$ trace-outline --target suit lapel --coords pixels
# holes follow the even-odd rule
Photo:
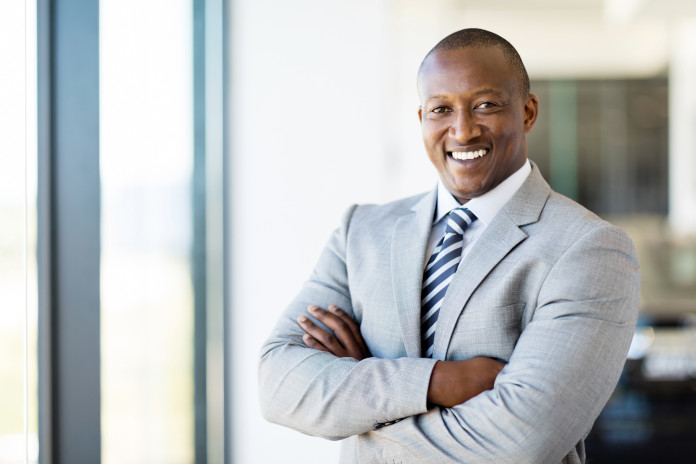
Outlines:
[[[450,340],[460,314],[474,291],[495,266],[518,244],[527,238],[527,234],[519,227],[538,221],[545,203],[551,191],[548,185],[539,173],[537,167],[532,163],[533,169],[525,182],[512,198],[495,217],[460,264],[447,292],[439,315],[435,334],[433,359],[445,359]]]
[[[427,194],[413,207],[411,211],[397,220],[393,229],[391,249],[391,264],[392,282],[402,335],[408,357],[420,357],[421,353],[420,328],[421,296],[422,276],[425,259],[426,247],[432,226],[437,193],[437,188]]]

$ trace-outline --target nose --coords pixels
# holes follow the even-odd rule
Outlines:
[[[472,113],[464,109],[460,109],[457,113],[455,118],[453,118],[453,123],[450,127],[450,137],[451,137],[461,142],[465,142],[481,135],[481,129],[475,120]]]

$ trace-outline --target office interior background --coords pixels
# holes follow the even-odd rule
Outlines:
[[[639,251],[643,276],[640,321],[620,384],[588,439],[588,462],[690,462],[696,449],[696,2],[688,0],[502,0],[474,1],[360,0],[6,0],[0,8],[0,464],[34,462],[63,464],[336,462],[339,445],[266,423],[259,413],[256,383],[256,354],[275,321],[307,276],[343,209],[356,202],[383,202],[433,188],[437,178],[423,150],[417,116],[416,71],[424,54],[446,34],[465,27],[483,27],[505,36],[520,52],[541,102],[539,121],[528,139],[529,153],[554,188],[628,230]]]

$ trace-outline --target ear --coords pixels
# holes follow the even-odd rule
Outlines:
[[[419,121],[422,125],[422,108],[420,105],[418,109],[418,115]]]
[[[527,98],[524,109],[525,113],[525,117],[524,126],[525,133],[528,133],[533,127],[537,119],[538,112],[539,106],[539,102],[538,97],[534,94],[530,93]]]

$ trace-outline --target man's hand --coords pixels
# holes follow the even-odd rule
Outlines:
[[[506,364],[490,358],[478,357],[460,361],[438,361],[433,368],[427,396],[428,403],[447,408],[463,403],[482,392],[493,388],[496,377]]]
[[[372,356],[361,334],[358,324],[343,311],[330,304],[327,311],[310,304],[307,311],[334,332],[328,332],[317,326],[307,316],[299,316],[298,321],[301,328],[308,333],[303,336],[304,343],[311,348],[328,352],[338,357],[351,357],[359,361]]]
[[[427,397],[428,403],[443,407],[451,407],[463,403],[486,390],[492,389],[497,375],[506,364],[490,358],[478,357],[462,361],[438,361],[432,371]],[[359,361],[371,356],[357,323],[335,305],[330,305],[327,311],[312,305],[308,308],[309,313],[329,328],[333,333],[322,329],[305,316],[300,316],[297,322],[306,333],[303,337],[304,343],[310,348],[328,352],[338,357],[351,357]]]

